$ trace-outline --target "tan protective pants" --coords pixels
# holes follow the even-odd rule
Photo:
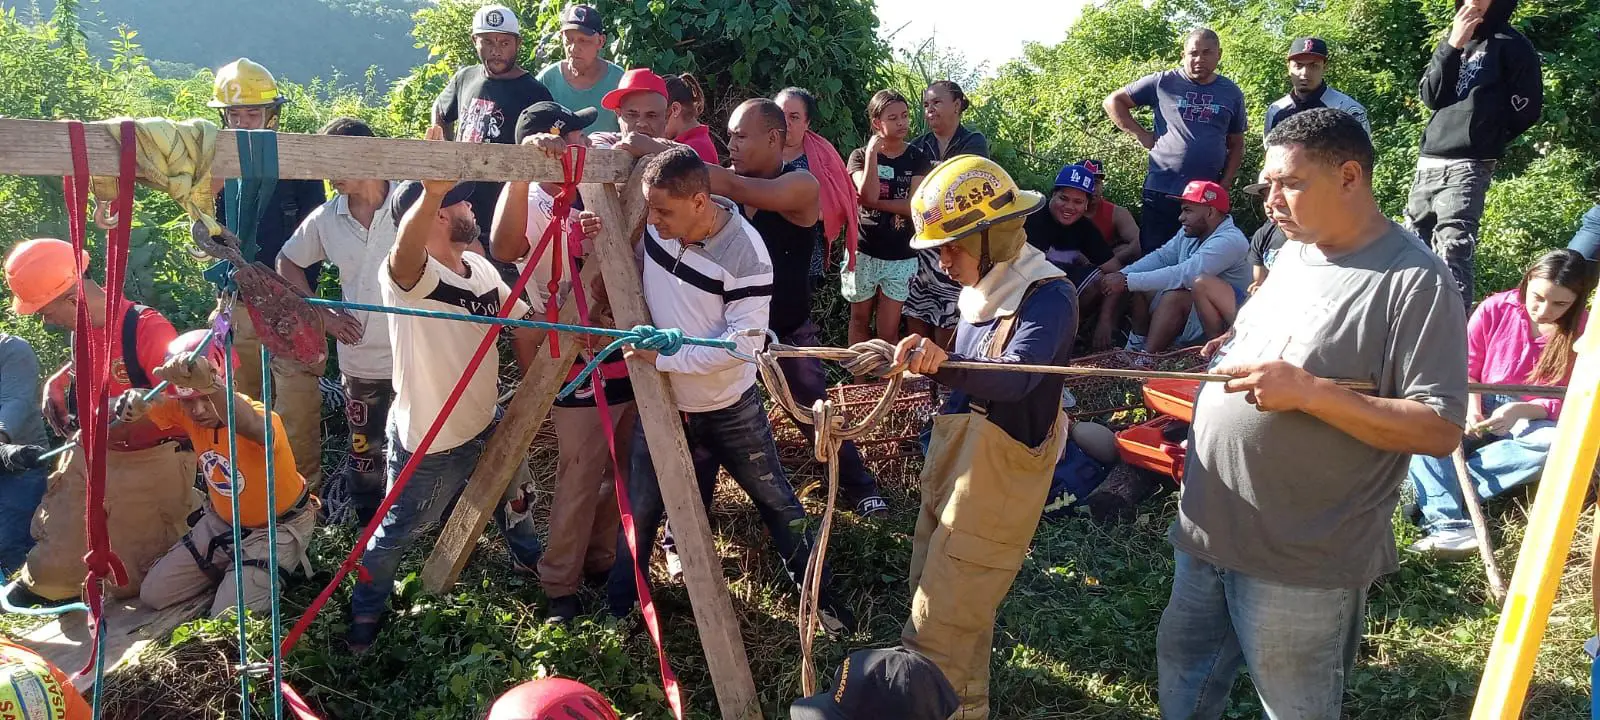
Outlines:
[[[538,568],[541,584],[548,597],[561,597],[575,594],[581,589],[582,573],[608,572],[615,560],[620,519],[614,485],[616,476],[599,411],[592,407],[573,408],[553,407],[551,413],[558,441],[558,461],[554,494],[550,507],[548,540]],[[636,418],[635,405],[631,402],[610,406],[622,478],[627,478],[629,444]]]
[[[929,451],[920,479],[922,502],[915,533],[909,579],[912,592],[911,614],[902,631],[902,644],[926,655],[941,668],[961,699],[961,706],[951,720],[984,720],[989,717],[989,665],[997,612],[1026,556],[1043,509],[1069,424],[1063,415],[1040,448],[1027,448],[978,413],[937,416]]]
[[[310,366],[289,358],[274,356],[272,362],[274,393],[273,409],[282,419],[296,462],[296,468],[306,482],[309,493],[320,494],[322,480],[321,461],[323,439],[322,428],[322,398],[319,381],[326,369],[326,361]],[[230,320],[234,335],[234,348],[240,363],[235,379],[236,390],[258,400],[262,398],[261,342],[254,330],[252,319],[245,307],[236,304]]]
[[[186,518],[199,504],[200,494],[194,490],[196,460],[193,451],[180,450],[174,442],[148,449],[129,452],[109,452],[105,503],[110,543],[128,573],[128,585],[108,588],[110,595],[121,600],[138,595],[146,572],[187,529]],[[51,600],[64,600],[78,596],[86,573],[83,557],[86,553],[85,518],[87,467],[82,449],[74,447],[60,455],[43,499],[31,522],[31,532],[36,541],[21,571],[21,582],[33,593]]]
[[[237,606],[237,599],[231,539],[232,527],[209,507],[187,535],[202,558],[206,556],[215,537],[228,536],[230,540],[217,545],[209,560],[222,573],[220,581],[215,581],[198,564],[186,545],[180,540],[149,570],[140,593],[141,602],[154,609],[163,609],[209,590],[215,590],[209,616],[216,617]],[[245,562],[243,579],[246,608],[261,614],[270,608],[270,576],[263,566],[269,559],[268,533],[264,527],[249,530],[242,543],[241,552],[243,561],[260,561],[255,564]],[[277,532],[278,564],[285,570],[310,569],[306,551],[315,523],[317,504],[313,502],[280,523]]]

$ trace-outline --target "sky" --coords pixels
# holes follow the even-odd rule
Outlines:
[[[1006,61],[1020,55],[1025,42],[1031,41],[1051,44],[1059,41],[1088,0],[876,0],[881,31],[886,37],[893,33],[892,42],[898,48],[915,47],[932,35],[939,46],[961,52],[974,65],[986,62],[990,74]]]

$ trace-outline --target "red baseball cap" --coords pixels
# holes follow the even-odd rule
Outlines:
[[[630,93],[643,91],[656,93],[665,98],[669,97],[664,79],[648,68],[637,68],[626,70],[617,88],[604,95],[601,103],[603,108],[613,111],[618,111],[623,98]]]
[[[1188,182],[1182,194],[1176,197],[1183,202],[1205,205],[1217,209],[1221,212],[1226,213],[1230,212],[1230,202],[1227,193],[1219,184],[1210,181],[1196,180]]]

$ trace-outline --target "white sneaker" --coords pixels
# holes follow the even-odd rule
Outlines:
[[[667,570],[672,581],[681,583],[684,575],[681,558],[676,552],[664,549],[666,562]]]
[[[1432,533],[1411,545],[1408,549],[1413,552],[1444,557],[1468,556],[1478,551],[1479,543],[1475,531],[1471,528],[1444,530]]]
[[[1070,388],[1063,387],[1062,392],[1062,406],[1066,409],[1071,409],[1076,408],[1077,402],[1075,395],[1071,392]]]

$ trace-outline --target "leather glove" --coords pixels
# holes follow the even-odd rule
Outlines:
[[[124,424],[136,422],[147,414],[150,408],[150,403],[144,399],[144,390],[135,388],[126,391],[115,400],[112,410],[113,415],[117,422]]]
[[[208,358],[202,357],[191,360],[180,357],[173,357],[154,371],[156,376],[177,386],[190,389],[205,394],[211,394],[221,387],[219,376],[215,367]]]
[[[33,445],[7,444],[0,444],[0,468],[9,473],[16,473],[36,468],[41,465],[40,456],[45,452],[45,448]]]

